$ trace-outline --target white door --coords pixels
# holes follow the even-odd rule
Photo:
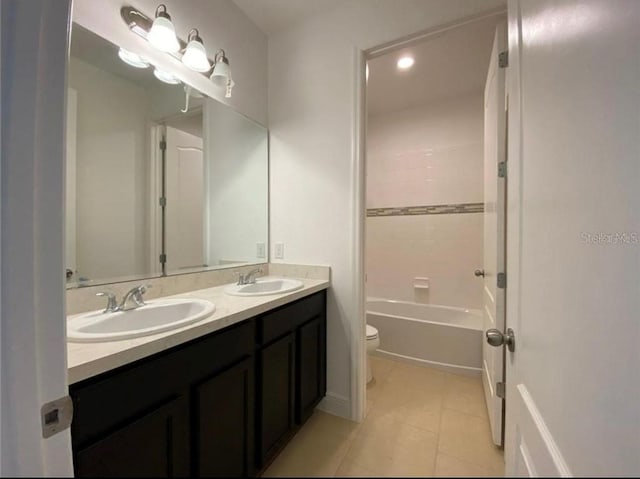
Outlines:
[[[505,178],[498,178],[498,165],[506,160],[505,68],[500,66],[499,55],[506,50],[506,25],[500,25],[496,30],[484,94],[484,260],[483,316],[484,320],[484,331],[491,329],[505,330],[505,286],[498,287],[498,273],[505,273]],[[483,340],[483,384],[488,410],[493,440],[496,445],[503,445],[503,409],[504,399],[498,395],[497,384],[504,382],[504,372],[503,349],[490,346]]]
[[[2,196],[0,267],[1,326],[0,397],[0,475],[14,477],[73,476],[70,430],[64,426],[72,411],[68,408],[58,409],[58,415],[51,414],[46,418],[59,426],[59,432],[49,437],[43,435],[42,406],[68,395],[67,381],[64,258],[64,196],[66,66],[68,53],[68,28],[70,24],[70,1],[42,2],[0,1],[0,13],[2,36],[2,92],[1,102],[2,134],[0,155],[2,182]]]
[[[166,272],[204,266],[204,179],[203,156],[203,139],[171,127],[166,127],[166,192],[165,231],[166,239],[165,250],[167,257]]]
[[[507,476],[637,476],[640,472],[640,178],[640,2],[629,0],[540,0],[509,2],[509,59],[508,76],[509,119],[508,260],[507,319],[515,334],[515,352],[507,354],[507,386],[505,455]]]

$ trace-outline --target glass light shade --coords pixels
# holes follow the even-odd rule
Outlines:
[[[154,76],[161,81],[168,84],[179,84],[180,80],[170,73],[164,71],[157,68],[155,68],[154,71]]]
[[[180,51],[180,45],[175,33],[175,29],[170,19],[162,16],[155,17],[155,19],[147,36],[147,40],[156,48],[162,51],[173,53]]]
[[[150,63],[145,60],[137,54],[129,51],[121,47],[118,52],[119,58],[127,64],[136,68],[146,68],[150,66]]]
[[[190,40],[181,61],[189,68],[198,72],[207,72],[211,68],[204,45],[200,42],[196,40]]]
[[[227,83],[231,76],[229,65],[223,60],[219,60],[215,65],[214,69],[210,78],[214,84],[220,87],[226,87]]]

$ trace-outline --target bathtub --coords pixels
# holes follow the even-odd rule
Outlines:
[[[379,332],[380,346],[375,354],[387,357],[439,368],[452,372],[479,376],[481,372],[482,358],[482,339],[483,321],[481,311],[447,306],[424,304],[375,298],[367,298],[367,323],[377,328]]]

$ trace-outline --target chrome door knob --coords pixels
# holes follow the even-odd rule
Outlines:
[[[514,331],[510,328],[508,328],[506,334],[501,333],[498,329],[492,328],[486,331],[486,338],[489,345],[496,347],[498,347],[506,344],[510,352],[515,352],[515,336]]]
[[[484,277],[485,275],[485,274],[484,270],[482,270],[478,269],[474,271],[474,275],[477,277],[481,277],[480,276]]]

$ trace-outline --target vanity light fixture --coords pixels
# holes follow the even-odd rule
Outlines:
[[[210,78],[216,86],[225,87],[226,91],[225,97],[230,98],[232,89],[235,84],[231,76],[231,71],[229,65],[229,61],[226,56],[224,50],[221,49],[216,52],[214,59],[214,67]]]
[[[180,80],[177,78],[172,74],[157,68],[154,69],[154,76],[159,80],[165,83],[175,85],[180,83]]]
[[[129,51],[123,48],[119,48],[118,55],[120,59],[129,65],[138,68],[148,68],[150,65],[150,63],[137,54]]]
[[[160,4],[156,9],[155,18],[147,37],[148,41],[156,48],[162,51],[173,53],[180,51],[180,44],[177,38],[173,24],[164,4]]]
[[[231,76],[228,59],[223,49],[217,51],[213,62],[207,57],[206,50],[197,29],[192,29],[188,36],[188,44],[176,36],[174,27],[165,5],[161,3],[156,10],[156,16],[154,21],[132,6],[123,6],[120,11],[122,18],[130,30],[148,41],[157,48],[168,53],[192,70],[201,73],[212,80],[215,85],[226,89],[225,97],[230,99],[232,89],[235,84]]]
[[[205,48],[202,40],[197,29],[193,28],[189,33],[188,38],[188,43],[182,58],[182,62],[191,69],[198,72],[207,72],[211,69],[211,65],[208,60]]]

